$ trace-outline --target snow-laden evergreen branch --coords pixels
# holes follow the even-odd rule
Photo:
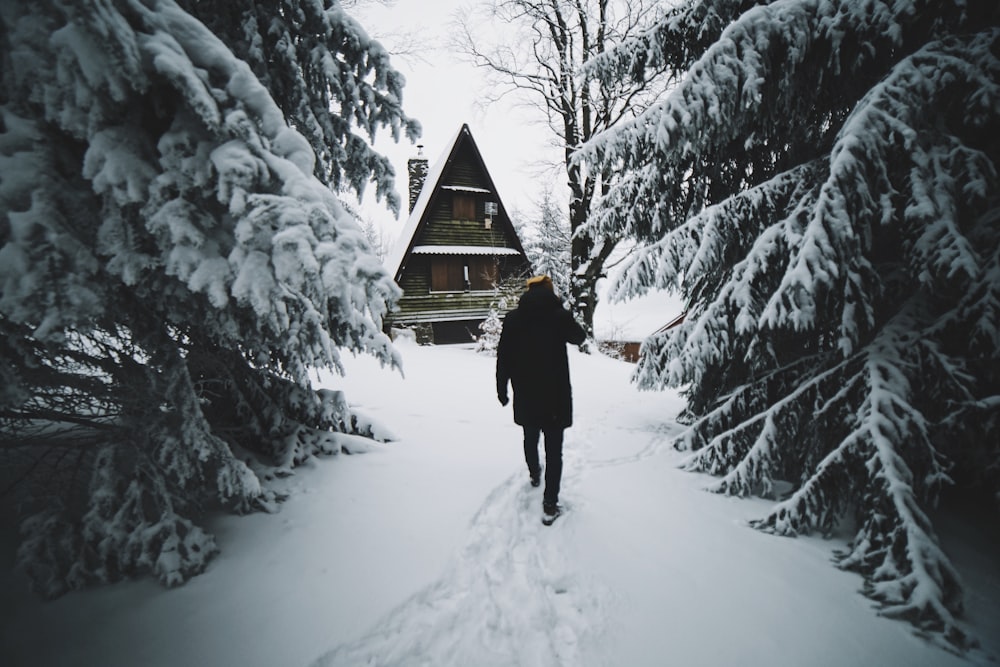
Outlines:
[[[724,0],[713,3],[684,3],[669,9],[665,18],[644,33],[628,38],[585,64],[584,74],[615,80],[630,77],[642,79],[648,70],[684,71],[714,42],[728,25],[753,5],[766,3],[744,0]],[[660,45],[671,42],[677,45],[677,49],[663,50]]]
[[[709,207],[663,235],[661,240],[639,248],[629,256],[609,290],[609,297],[614,298],[645,294],[648,290],[663,289],[682,289],[689,298],[694,298],[694,288],[683,283],[682,276],[724,271],[732,267],[732,257],[740,257],[747,248],[726,246],[725,239],[734,233],[745,243],[753,242],[760,230],[735,226],[738,220],[761,220],[773,217],[783,217],[790,203],[799,201],[804,195],[799,191],[803,183],[811,180],[807,175],[809,171],[817,168],[818,164],[812,163],[796,167],[744,192]]]
[[[850,358],[833,367],[811,377],[802,372],[804,365],[808,371],[808,359],[789,367],[776,370],[772,375],[796,374],[792,378],[809,377],[792,391],[771,406],[741,404],[742,412],[736,414],[730,400],[693,424],[690,431],[702,430],[713,419],[718,421],[715,412],[727,412],[726,418],[736,426],[718,433],[683,464],[686,469],[724,476],[710,490],[730,495],[771,497],[775,481],[784,470],[782,441],[790,437],[807,437],[810,429],[801,420],[801,415],[810,413],[819,398],[839,387],[837,395],[843,397],[853,389],[854,378],[840,386],[858,359]],[[754,396],[760,396],[762,383],[758,382],[756,387],[749,388]],[[687,436],[682,436],[679,446],[684,449]],[[826,409],[817,409],[814,417],[820,416]],[[763,381],[774,381],[770,376]],[[797,385],[793,378],[790,386]]]
[[[940,632],[958,644],[968,641],[967,632],[955,617],[962,609],[959,578],[947,556],[942,552],[927,516],[921,508],[921,500],[933,496],[941,485],[951,482],[941,454],[930,444],[927,421],[911,401],[913,390],[909,377],[917,366],[913,358],[918,352],[913,318],[905,310],[861,352],[865,357],[861,406],[852,419],[852,429],[820,463],[814,475],[788,499],[778,504],[757,526],[781,534],[792,535],[817,529],[828,532],[834,528],[847,509],[856,503],[861,525],[848,552],[838,561],[841,567],[870,573],[869,593],[881,603],[885,615],[909,618],[929,631]],[[840,400],[849,401],[853,392],[839,393]],[[924,471],[921,478],[914,475],[914,468]],[[831,403],[825,410],[836,409]]]
[[[0,106],[0,343],[6,386],[0,394],[0,438],[7,442],[31,431],[31,445],[74,451],[76,486],[29,497],[19,560],[47,596],[89,583],[150,572],[171,586],[202,570],[217,547],[191,519],[209,507],[239,512],[274,509],[279,495],[268,482],[315,455],[338,453],[351,433],[372,437],[371,425],[359,422],[339,393],[313,391],[308,373],[319,366],[339,370],[342,350],[370,353],[388,366],[400,362],[382,328],[382,320],[400,293],[349,213],[315,174],[317,157],[309,141],[288,123],[271,90],[303,84],[297,71],[288,82],[257,74],[203,24],[171,0],[71,3],[39,2],[3,8],[5,98]],[[360,28],[331,8],[288,0],[322,13],[311,27],[344,32],[323,37],[315,54],[341,49],[336,80],[312,84],[345,94],[343,109],[369,134],[372,122],[406,125],[396,100],[376,101],[376,90],[397,90],[381,48],[358,36]],[[325,156],[323,169],[336,168],[352,179],[372,155],[367,147],[338,161]]]
[[[247,63],[255,75],[269,89],[289,125],[305,136],[316,156],[314,174],[335,190],[348,185],[361,195],[369,184],[374,184],[377,198],[385,198],[391,210],[398,211],[399,201],[394,189],[394,171],[388,159],[374,151],[369,142],[375,140],[378,131],[384,127],[397,142],[404,136],[412,141],[419,134],[420,125],[402,113],[404,79],[391,65],[388,52],[336,2],[316,2],[312,0],[278,0],[264,4],[246,0],[180,0],[181,7],[207,26],[239,59]]]
[[[684,466],[721,476],[712,489],[723,493],[773,495],[779,481],[793,489],[757,526],[780,534],[831,533],[852,513],[858,531],[841,564],[865,576],[866,590],[889,615],[903,617],[959,649],[975,642],[963,628],[960,578],[936,539],[927,512],[944,484],[981,489],[1000,499],[1000,418],[996,396],[1000,319],[1000,216],[997,132],[1000,127],[1000,11],[994,3],[881,2],[862,4],[832,0],[782,0],[750,8],[720,34],[662,101],[635,121],[596,137],[580,156],[618,171],[592,224],[595,230],[625,228],[640,244],[614,291],[621,298],[664,287],[681,290],[689,305],[684,324],[645,341],[634,379],[642,388],[679,387],[687,394],[689,428],[675,443],[691,453]],[[715,29],[707,2],[691,0],[638,41],[592,65],[614,74],[652,62],[679,62],[689,57],[690,44],[676,45],[658,35],[695,33],[699,16],[708,35]]]
[[[976,264],[967,243],[954,227],[957,194],[962,200],[985,197],[988,181],[996,181],[996,171],[982,152],[966,149],[956,141],[945,139],[944,155],[925,155],[917,139],[925,108],[942,105],[941,96],[952,93],[955,77],[963,77],[965,85],[976,91],[969,102],[998,105],[996,80],[1000,79],[1000,62],[989,50],[998,33],[987,31],[961,47],[950,42],[933,42],[895,66],[888,76],[868,93],[844,124],[830,158],[830,170],[789,269],[769,303],[762,322],[770,328],[789,325],[798,328],[814,326],[822,290],[842,290],[845,309],[842,319],[840,347],[849,353],[872,322],[874,308],[869,296],[882,289],[875,280],[865,247],[875,235],[873,226],[890,224],[896,212],[893,200],[896,193],[889,156],[905,150],[911,152],[914,163],[907,217],[924,216],[925,231],[917,241],[917,260],[932,239],[944,242],[933,249],[937,260],[952,270],[955,260]],[[972,59],[957,58],[955,51],[973,53]],[[946,160],[945,169],[934,169],[937,160]],[[956,184],[954,174],[963,173],[963,185]]]
[[[855,3],[823,0],[780,0],[752,8],[728,27],[687,72],[680,84],[659,104],[649,108],[634,121],[605,132],[588,142],[577,155],[577,160],[612,165],[624,175],[610,186],[603,209],[591,222],[599,230],[622,224],[639,238],[653,239],[668,230],[661,224],[678,224],[705,205],[723,200],[712,195],[713,188],[729,196],[769,178],[776,164],[800,153],[808,159],[819,157],[842,113],[866,91],[865,84],[875,83],[870,55],[882,49],[898,49],[916,12],[935,15],[928,1],[893,0],[862,8]],[[858,56],[843,57],[840,50],[855,21],[865,20],[868,45]],[[647,37],[665,51],[677,49],[664,32],[663,41],[655,40],[656,28]],[[733,173],[718,168],[719,159],[737,159]],[[692,17],[700,16],[702,1],[685,4]],[[802,140],[789,146],[788,135]]]

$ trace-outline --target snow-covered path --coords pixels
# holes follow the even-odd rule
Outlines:
[[[876,616],[867,600],[856,593],[860,580],[830,566],[834,543],[818,539],[782,540],[748,529],[746,520],[763,512],[764,502],[720,497],[701,491],[706,479],[677,470],[681,456],[665,445],[680,428],[671,421],[683,403],[674,395],[638,393],[628,388],[629,367],[607,359],[572,355],[577,422],[567,433],[563,494],[569,512],[549,529],[540,524],[541,489],[531,489],[518,452],[514,473],[489,493],[471,523],[466,543],[437,580],[413,596],[357,638],[320,657],[315,667],[342,665],[735,665],[956,665],[962,662],[912,636],[906,626]],[[471,358],[467,362],[489,376],[490,364]],[[519,432],[503,431],[516,452]],[[481,442],[497,435],[484,433]]]
[[[612,597],[609,589],[583,573],[559,534],[565,524],[544,528],[539,519],[540,494],[531,490],[519,473],[495,488],[471,523],[469,541],[443,577],[410,599],[361,638],[324,656],[316,665],[365,665],[376,655],[375,664],[536,666],[588,664],[586,656],[599,649]]]
[[[10,574],[10,547],[2,549],[0,620],[0,665],[54,665],[257,667],[321,665],[490,666],[678,665],[700,667],[743,665],[844,667],[858,665],[960,666],[969,664],[914,637],[906,625],[878,617],[858,591],[860,579],[829,564],[835,543],[818,539],[778,539],[747,528],[746,519],[762,514],[765,503],[705,494],[706,478],[677,470],[680,456],[668,446],[680,400],[668,394],[638,393],[628,383],[631,366],[600,357],[571,354],[576,424],[567,432],[562,500],[570,511],[549,528],[540,523],[541,489],[530,488],[520,449],[520,431],[494,397],[492,360],[463,347],[420,348],[403,345],[406,380],[367,359],[347,359],[348,378],[319,377],[321,384],[345,390],[351,403],[396,433],[398,441],[373,447],[370,453],[319,462],[290,479],[295,491],[278,514],[215,518],[211,524],[223,551],[204,574],[170,592],[149,581],[127,582],[42,603],[28,594],[23,580]],[[1000,578],[979,578],[975,623],[982,637],[1000,637]]]
[[[531,488],[520,452],[520,428],[510,426],[510,412],[497,405],[491,384],[492,359],[468,356],[463,365],[478,368],[486,383],[472,392],[461,389],[446,398],[436,391],[437,399],[463,413],[483,410],[483,403],[504,422],[502,428],[482,429],[475,439],[477,446],[506,448],[514,453],[513,472],[489,493],[469,523],[467,541],[437,581],[417,593],[355,641],[338,647],[318,660],[315,665],[439,665],[528,666],[616,664],[604,648],[618,614],[619,599],[607,584],[586,570],[585,562],[575,552],[572,537],[577,514],[586,511],[587,497],[578,491],[589,468],[639,461],[653,453],[664,440],[646,427],[631,425],[626,409],[602,382],[576,387],[577,426],[567,432],[564,461],[562,502],[568,513],[549,528],[540,524],[542,488]],[[624,454],[619,459],[593,462],[587,456],[594,438],[613,440]],[[628,366],[598,358],[617,383],[627,380]],[[438,437],[447,438],[454,426],[440,420]],[[439,372],[436,368],[408,367],[408,375]],[[435,353],[469,355],[468,349],[453,348]],[[471,396],[476,406],[461,405]],[[465,386],[459,378],[453,378],[457,387]],[[647,443],[638,451],[634,442]]]

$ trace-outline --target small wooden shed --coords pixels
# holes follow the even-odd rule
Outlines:
[[[395,248],[385,264],[405,293],[387,323],[390,327],[414,329],[420,342],[446,343],[467,342],[479,335],[479,324],[485,320],[497,300],[497,289],[505,279],[529,276],[532,268],[467,124],[463,125],[438,162],[428,169],[427,160],[421,155],[409,161],[410,214]]]
[[[643,340],[625,339],[602,339],[598,343],[600,349],[606,354],[617,357],[634,364],[639,361]],[[681,324],[685,321],[687,312],[684,311],[651,334],[650,337],[660,335]]]

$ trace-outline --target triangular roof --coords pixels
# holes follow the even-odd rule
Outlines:
[[[406,259],[413,249],[415,241],[429,220],[428,212],[433,209],[433,205],[443,186],[449,185],[443,181],[458,153],[460,148],[466,141],[471,148],[473,156],[489,187],[490,192],[496,199],[500,213],[498,222],[503,226],[505,234],[521,255],[525,254],[519,238],[511,222],[495,184],[485,164],[467,122],[460,128],[442,155],[427,173],[421,191],[405,224],[393,251],[387,259],[386,266],[392,273],[395,280],[399,280]]]

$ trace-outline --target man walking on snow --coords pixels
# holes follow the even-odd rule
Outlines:
[[[533,487],[540,484],[541,472],[538,449],[539,436],[544,433],[545,455],[545,487],[543,497],[543,521],[548,524],[562,512],[558,504],[562,467],[563,430],[572,425],[572,400],[566,343],[583,344],[586,334],[555,294],[551,278],[543,275],[527,280],[527,291],[522,296],[516,309],[506,315],[498,345],[496,373],[498,399],[505,407],[508,402],[508,380],[513,388],[514,398],[513,411],[514,421],[523,427],[525,459]]]

